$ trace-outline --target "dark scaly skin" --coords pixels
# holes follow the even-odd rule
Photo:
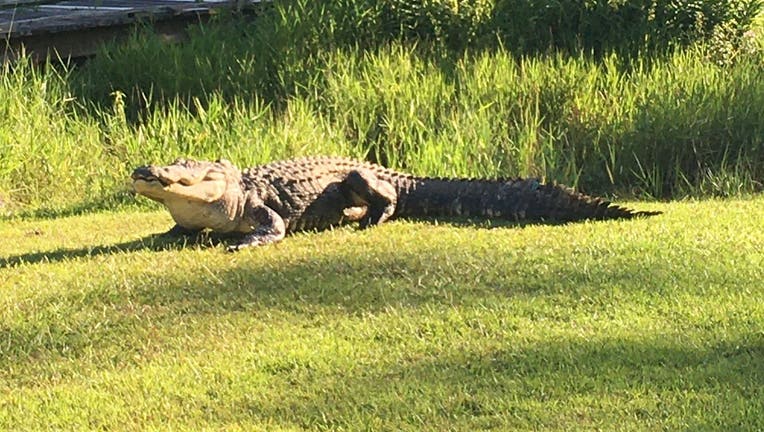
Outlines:
[[[510,220],[549,221],[565,222],[589,219],[629,218],[652,215],[658,212],[637,212],[614,205],[602,199],[588,196],[561,185],[541,184],[537,179],[487,180],[426,178],[402,173],[371,163],[336,157],[313,157],[275,162],[240,171],[226,161],[210,162],[182,161],[166,167],[138,167],[133,174],[136,191],[165,204],[178,224],[167,234],[189,234],[206,228],[221,232],[237,233],[239,240],[230,250],[279,241],[288,233],[304,230],[321,230],[351,221],[358,221],[363,229],[397,217],[409,218],[460,216]],[[204,195],[205,202],[189,204],[195,195]],[[178,187],[183,199],[178,199],[173,187]],[[145,182],[151,182],[151,190],[145,190]],[[192,190],[182,189],[187,183]]]

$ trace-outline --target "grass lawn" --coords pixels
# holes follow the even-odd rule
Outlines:
[[[397,221],[362,233],[351,228],[292,236],[280,244],[229,254],[222,248],[154,242],[150,236],[171,226],[167,213],[127,211],[48,219],[9,219],[0,225],[0,429],[203,430],[622,430],[764,430],[764,197],[742,199],[661,204],[633,203],[636,208],[665,210],[665,215],[634,221],[585,223],[554,226],[496,227]]]

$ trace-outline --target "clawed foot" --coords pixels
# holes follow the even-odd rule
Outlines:
[[[236,243],[226,247],[226,252],[235,252],[247,248],[259,246],[279,242],[284,238],[284,234],[279,232],[275,232],[265,229],[259,229],[251,233],[245,235]]]
[[[239,251],[246,248],[258,246],[261,244],[259,243],[235,243],[237,244],[233,244],[226,246],[226,252],[231,253]]]
[[[385,207],[371,207],[367,213],[367,215],[360,220],[359,225],[361,230],[383,223],[391,217],[395,210],[395,204],[391,204]]]

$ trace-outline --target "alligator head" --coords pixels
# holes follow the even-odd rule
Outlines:
[[[165,205],[177,223],[185,228],[192,229],[210,228],[224,230],[235,229],[231,227],[236,224],[237,210],[243,194],[241,184],[241,172],[227,160],[219,160],[214,162],[179,159],[167,166],[142,166],[135,169],[131,175],[134,192]]]

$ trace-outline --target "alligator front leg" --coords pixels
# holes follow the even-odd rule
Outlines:
[[[284,220],[274,211],[262,203],[252,206],[248,206],[245,210],[245,219],[253,226],[257,226],[254,230],[244,235],[234,244],[227,247],[228,252],[238,251],[245,248],[273,243],[280,241],[284,238],[286,232]]]
[[[395,188],[391,183],[379,179],[371,171],[360,169],[349,172],[344,180],[340,183],[340,187],[346,197],[351,204],[351,207],[367,207],[366,214],[360,220],[360,228],[363,229],[383,223],[393,215],[397,201],[397,194]]]

